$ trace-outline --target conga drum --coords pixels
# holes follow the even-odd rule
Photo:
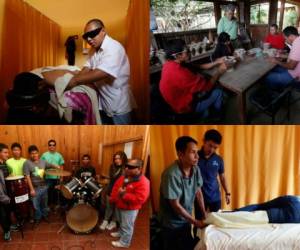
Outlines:
[[[11,199],[11,203],[16,213],[16,216],[24,217],[24,215],[28,216],[30,207],[29,204],[29,191],[28,186],[25,180],[24,176],[9,176],[5,179],[6,183],[7,191],[8,195]]]
[[[98,214],[97,210],[90,205],[88,204],[77,204],[71,209],[69,211],[66,216],[66,220],[67,224],[72,231],[77,234],[86,234],[90,233],[97,224],[98,222]]]
[[[81,181],[74,177],[71,181],[66,184],[61,186],[61,191],[63,195],[66,199],[72,199],[73,197],[73,193],[77,187],[81,185]]]

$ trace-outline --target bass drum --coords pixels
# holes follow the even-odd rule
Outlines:
[[[88,204],[77,204],[70,210],[69,211],[66,216],[66,220],[67,224],[71,230],[72,230],[77,234],[87,234],[91,232],[97,224],[98,222],[98,211]]]

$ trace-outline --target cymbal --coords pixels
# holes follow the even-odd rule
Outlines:
[[[71,176],[71,172],[64,170],[56,169],[52,169],[50,170],[46,170],[45,173],[49,175],[59,176],[64,177]]]

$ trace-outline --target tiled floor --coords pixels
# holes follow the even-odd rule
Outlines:
[[[113,239],[109,234],[109,232],[101,232],[97,227],[92,234],[84,235],[75,235],[66,227],[61,234],[57,234],[57,230],[63,225],[64,219],[59,216],[51,214],[49,217],[51,223],[42,222],[36,229],[32,230],[31,224],[27,223],[24,227],[24,239],[22,239],[20,232],[12,232],[12,242],[3,242],[2,233],[1,231],[0,246],[0,250],[99,250],[118,249],[111,246],[111,242]],[[149,249],[149,206],[145,206],[140,212],[137,219],[131,246],[129,249],[136,250],[144,250]]]

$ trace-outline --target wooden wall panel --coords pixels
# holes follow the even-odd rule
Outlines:
[[[122,141],[139,137],[147,138],[149,131],[148,126],[137,125],[125,126],[80,126],[76,125],[72,126],[12,126],[0,126],[0,142],[10,145],[14,142],[19,142],[23,148],[23,156],[27,158],[28,156],[27,150],[30,145],[35,144],[39,149],[41,154],[49,149],[47,145],[48,140],[53,139],[57,141],[57,151],[63,155],[65,160],[65,169],[71,170],[71,160],[80,160],[83,154],[91,154],[92,165],[95,166],[97,173],[105,173],[112,161],[112,156],[114,152],[124,149],[124,143],[120,143],[107,150],[102,150],[102,159],[105,164],[100,167],[100,145]],[[142,155],[143,148],[145,148],[144,142],[139,142],[139,146],[134,146],[133,155]]]

